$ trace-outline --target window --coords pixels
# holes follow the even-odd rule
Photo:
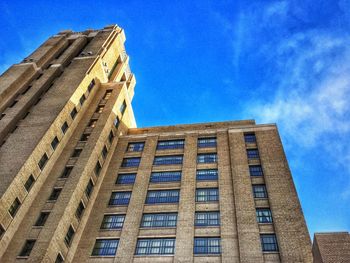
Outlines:
[[[13,217],[15,216],[21,204],[18,198],[15,198],[14,202],[13,202],[8,211],[9,211],[10,215]]]
[[[254,185],[252,186],[253,188],[253,192],[254,198],[266,198],[268,197],[267,194],[266,186],[264,185]]]
[[[217,161],[217,154],[215,153],[208,153],[204,154],[198,154],[197,157],[197,163],[216,163]]]
[[[51,146],[54,151],[59,143],[59,141],[57,137],[58,136],[55,136],[51,143]]]
[[[77,109],[74,107],[70,114],[72,119],[74,120],[75,116],[76,118],[77,113]]]
[[[83,214],[83,213],[85,209],[84,203],[81,201],[80,201],[78,206],[76,210],[76,213],[75,214],[78,219],[80,219]]]
[[[124,114],[126,109],[127,105],[125,101],[126,100],[124,100],[120,108],[120,111],[122,115]]]
[[[68,128],[68,126],[67,122],[64,122],[62,126],[61,125],[61,130],[63,134],[65,134]]]
[[[119,241],[118,239],[97,239],[92,252],[92,256],[114,256],[116,253]]]
[[[247,155],[248,159],[259,159],[259,154],[258,149],[247,149]]]
[[[168,203],[178,203],[179,199],[179,190],[155,190],[151,191],[148,191],[146,199],[146,204]]]
[[[64,261],[64,260],[61,254],[59,253],[56,258],[55,263],[63,263]]]
[[[15,106],[17,104],[18,100],[14,100],[10,106],[9,104],[9,108],[11,108]]]
[[[88,86],[88,91],[91,92],[91,91],[95,85],[95,83],[94,79],[93,79]]]
[[[0,240],[5,232],[5,230],[1,224],[0,225]]]
[[[137,242],[135,254],[138,255],[170,255],[174,254],[175,244],[175,238],[159,238],[157,239],[138,239]]]
[[[216,188],[203,188],[201,189],[196,189],[196,202],[204,202],[217,201],[219,200],[219,196],[218,189]]]
[[[26,240],[26,241],[19,255],[21,257],[28,257],[30,254],[35,244],[36,240]]]
[[[62,190],[62,188],[54,188],[53,191],[52,191],[50,196],[48,200],[50,201],[54,201],[57,200]]]
[[[263,176],[263,171],[261,166],[259,165],[253,165],[249,166],[250,177],[251,176]]]
[[[118,116],[117,116],[114,121],[114,124],[115,128],[118,128],[120,123],[120,120]]]
[[[260,223],[272,223],[272,217],[271,210],[268,208],[258,208],[257,210],[256,208],[256,212],[257,222]]]
[[[220,214],[218,211],[215,211],[211,212],[196,212],[195,215],[195,226],[219,226],[220,224]]]
[[[194,242],[194,254],[220,254],[221,252],[220,243],[220,238],[216,237],[195,237]]]
[[[199,148],[216,147],[217,145],[217,140],[214,136],[213,138],[199,138],[198,141],[198,148]]]
[[[71,225],[70,226],[68,230],[64,240],[66,244],[69,247],[70,246],[74,236],[75,235],[75,231]]]
[[[112,193],[111,197],[109,201],[109,205],[128,205],[130,200],[131,194],[131,192],[129,191],[125,192],[112,192]]]
[[[104,146],[102,150],[101,154],[104,160],[105,159],[106,159],[108,152],[108,150],[106,146]]]
[[[245,133],[244,135],[244,139],[246,143],[254,143],[256,142],[256,138],[254,133]]]
[[[74,149],[73,153],[71,157],[75,158],[80,156],[81,153],[83,149]]]
[[[125,218],[125,215],[104,215],[104,217],[100,228],[103,229],[122,229]]]
[[[157,145],[157,150],[174,149],[183,149],[184,147],[184,140],[182,139],[180,140],[175,140],[159,141]]]
[[[151,173],[150,182],[153,183],[172,182],[176,182],[181,181],[181,171],[165,171],[163,172],[153,172]]]
[[[35,181],[34,177],[32,176],[34,175],[30,175],[24,185],[24,186],[27,191],[28,192],[29,192],[33,185]]]
[[[129,143],[127,149],[128,152],[139,152],[143,151],[144,146],[144,142],[131,142],[133,143]]]
[[[95,166],[95,170],[93,171],[95,171],[95,175],[98,176],[99,176],[99,175],[101,171],[102,167],[99,161],[100,160],[98,160]]]
[[[171,165],[182,164],[183,158],[183,156],[182,155],[178,155],[176,156],[156,156],[154,159],[154,165]]]
[[[216,169],[207,169],[203,170],[197,170],[196,175],[196,180],[200,181],[203,180],[217,180],[218,178],[218,170]]]
[[[21,94],[23,95],[27,93],[28,91],[32,86],[30,85],[27,87],[26,88]]]
[[[133,173],[129,174],[119,174],[116,181],[116,184],[133,184],[135,182],[136,174],[137,173]]]
[[[110,97],[112,93],[112,90],[107,90],[103,98],[104,100],[108,100]]]
[[[5,116],[7,115],[3,113],[1,113],[0,118],[0,120]]]
[[[79,103],[80,101],[81,107],[83,105],[86,99],[85,95],[83,94],[80,98]]]
[[[156,214],[143,214],[142,220],[141,223],[141,227],[148,228],[168,227],[176,227],[177,219],[177,213],[160,213]]]
[[[49,216],[50,212],[41,212],[35,224],[35,226],[44,226],[45,223]]]
[[[88,198],[90,197],[94,187],[94,185],[91,179],[90,179],[86,187],[85,192]]]
[[[110,131],[108,138],[109,143],[112,144],[112,143],[114,136],[114,135],[112,131]]]
[[[87,133],[83,133],[80,139],[80,141],[86,142],[90,136],[92,134]]]
[[[98,120],[96,119],[91,119],[88,124],[88,127],[91,128],[97,127],[96,126],[96,124]]]
[[[98,107],[97,107],[95,112],[98,113],[102,113],[104,108],[104,105],[98,105]]]
[[[263,252],[277,252],[278,250],[277,240],[275,234],[261,234],[260,236],[262,247]]]
[[[61,178],[68,178],[70,174],[73,169],[73,166],[66,166],[63,171],[60,177]]]
[[[121,167],[138,167],[140,162],[140,157],[134,157],[132,158],[125,158],[123,159]]]
[[[45,166],[48,160],[48,157],[46,153],[44,153],[44,154],[41,158],[38,163],[38,165],[40,169],[40,170],[44,170],[43,169]]]

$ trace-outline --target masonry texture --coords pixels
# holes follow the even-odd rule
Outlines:
[[[51,37],[21,63],[13,65],[0,78],[0,262],[233,262],[312,262],[311,242],[277,128],[274,124],[258,125],[252,120],[142,128],[137,128],[131,104],[136,81],[128,66],[129,59],[124,48],[125,36],[122,28],[112,25],[100,30],[89,30],[82,32],[63,31]]]

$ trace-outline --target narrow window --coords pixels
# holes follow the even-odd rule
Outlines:
[[[262,247],[263,252],[276,252],[278,251],[278,247],[277,240],[275,234],[261,234],[260,236]]]
[[[254,198],[266,198],[268,197],[266,187],[265,185],[255,185],[251,186],[253,187],[253,192]]]
[[[218,188],[203,188],[199,189],[196,189],[196,202],[205,202],[218,201],[219,199],[219,193]]]
[[[219,254],[221,253],[220,238],[216,237],[195,237],[194,242],[194,254]]]
[[[61,254],[59,253],[56,258],[55,263],[63,263],[64,261],[64,260]]]
[[[0,240],[5,232],[5,230],[1,224],[0,225]]]
[[[83,94],[80,98],[79,103],[80,101],[80,103],[82,107],[86,99],[85,95]]]
[[[103,99],[106,100],[108,100],[110,97],[112,93],[112,90],[107,90],[105,94]]]
[[[19,255],[21,257],[28,257],[30,254],[35,244],[36,240],[26,240],[26,241]]]
[[[104,160],[105,159],[106,159],[108,152],[108,150],[106,146],[104,146],[102,150],[101,154]]]
[[[247,155],[248,159],[259,159],[259,154],[258,149],[247,149]]]
[[[114,137],[114,135],[112,131],[110,131],[108,138],[109,143],[112,144]]]
[[[92,256],[114,256],[116,253],[118,246],[119,240],[117,239],[97,239],[94,246],[92,253]]]
[[[75,234],[75,231],[71,225],[68,230],[64,240],[65,240],[65,242],[68,247],[70,246],[72,241]]]
[[[124,100],[120,108],[120,111],[122,115],[124,114],[127,107],[127,105],[125,101],[126,100]]]
[[[10,215],[13,217],[15,216],[21,204],[18,198],[15,198],[14,202],[13,202],[8,211],[9,211]]]
[[[18,100],[14,100],[10,106],[9,104],[9,108],[11,108],[15,106],[17,104]]]
[[[135,182],[136,174],[137,173],[132,173],[130,174],[118,174],[117,181],[116,179],[116,184],[133,184]]]
[[[77,110],[76,107],[74,107],[70,114],[72,119],[74,120],[74,118],[75,118],[77,114]]]
[[[62,188],[54,188],[52,191],[48,200],[51,201],[56,201],[58,198],[62,190]]]
[[[44,225],[47,220],[49,216],[50,212],[41,212],[35,224],[35,226],[44,226]]]
[[[272,217],[271,210],[268,208],[258,208],[257,210],[256,208],[256,212],[257,222],[260,223],[272,223]]]
[[[80,155],[82,151],[82,149],[74,149],[73,153],[71,157],[75,158],[80,156]]]
[[[55,136],[51,143],[51,146],[54,151],[56,149],[58,144],[59,144],[59,140],[58,140],[57,136]]]
[[[82,216],[85,209],[85,207],[82,201],[81,200],[77,208],[76,213],[75,213],[77,218],[80,220]]]
[[[118,128],[120,123],[119,117],[117,116],[114,121],[114,124],[115,128]]]
[[[249,168],[250,176],[263,176],[263,171],[261,165],[250,165]]]
[[[96,109],[96,111],[94,112],[98,113],[102,113],[104,108],[104,105],[99,105]]]
[[[73,169],[74,166],[66,166],[63,171],[60,177],[61,178],[68,178],[70,174]]]
[[[95,80],[93,79],[88,86],[88,91],[91,92],[91,91],[95,85]]]
[[[104,217],[100,228],[103,229],[111,229],[118,230],[122,229],[124,223],[125,215],[118,215],[114,214],[112,215],[104,215]]]
[[[68,128],[68,125],[66,121],[65,121],[61,127],[61,130],[63,134],[65,134]]]
[[[96,119],[91,119],[88,125],[89,128],[93,128],[96,127],[96,124],[98,120]]]
[[[44,153],[44,154],[41,158],[38,163],[38,165],[40,169],[40,170],[44,170],[43,169],[45,166],[48,160],[48,157],[46,153]]]
[[[88,198],[90,197],[94,187],[94,185],[91,179],[90,179],[85,190],[85,192]]]
[[[244,139],[246,143],[254,143],[256,142],[256,138],[254,133],[245,133],[244,135]]]
[[[81,140],[79,141],[86,142],[90,136],[90,133],[83,133],[80,139]]]
[[[29,192],[33,185],[35,181],[35,177],[34,179],[33,175],[30,175],[24,185],[24,186],[27,191],[28,192]]]
[[[216,211],[212,212],[196,212],[195,215],[195,226],[219,226],[220,224],[220,213]]]
[[[7,115],[3,113],[1,113],[0,118],[0,120],[5,116]]]
[[[21,94],[23,95],[27,93],[28,91],[32,86],[30,84]]]
[[[98,160],[95,166],[95,175],[98,176],[99,176],[101,171],[102,167],[99,161]]]

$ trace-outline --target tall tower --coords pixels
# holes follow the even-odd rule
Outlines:
[[[276,126],[272,124],[258,125],[252,120],[143,128],[136,128],[131,102],[134,94],[135,78],[130,71],[124,45],[125,38],[123,30],[117,26],[108,26],[103,29],[78,32],[64,31],[50,38],[24,61],[9,68],[0,78],[0,144],[0,262],[300,262],[312,262],[310,239]]]

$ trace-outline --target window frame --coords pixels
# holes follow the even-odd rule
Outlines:
[[[279,248],[277,238],[275,234],[273,233],[269,234],[267,233],[265,234],[260,234],[261,245],[263,253],[268,252],[279,252]],[[268,240],[265,239],[270,239],[269,241],[273,240],[271,241],[273,242],[264,242]]]
[[[217,188],[196,188],[195,197],[195,202],[201,203],[208,202],[218,202],[219,200],[219,189]],[[201,191],[205,193],[204,195],[199,195],[199,194]],[[214,189],[216,194],[213,195],[211,191],[214,191]],[[203,199],[199,197],[203,197],[204,199],[205,200],[200,200]]]
[[[121,165],[122,168],[134,167],[133,168],[139,167],[141,161],[141,157],[126,157],[128,158],[123,158]]]
[[[185,139],[173,139],[171,140],[159,140],[157,143],[156,150],[167,150],[180,149],[184,149],[185,141]]]
[[[124,214],[104,214],[100,227],[101,230],[121,230],[123,227],[125,220],[126,215]],[[111,219],[110,221],[106,221],[106,219]],[[122,219],[121,221],[117,221],[120,219]]]
[[[29,176],[24,184],[24,186],[27,192],[29,193],[33,186],[36,181],[33,175],[31,173],[30,176]]]
[[[271,224],[273,223],[273,219],[271,209],[269,208],[256,208],[256,214],[257,222],[260,224]]]
[[[203,164],[216,163],[218,162],[218,158],[217,153],[201,153],[197,154],[197,164]]]
[[[267,199],[268,197],[267,189],[265,184],[253,184],[252,186],[253,194],[254,198],[259,199]],[[257,188],[260,187],[264,190],[262,191],[256,191],[256,187]],[[262,192],[262,196],[257,196],[261,194]]]
[[[180,198],[180,190],[178,189],[163,189],[161,190],[148,190],[146,197],[145,204],[151,205],[156,204],[165,204],[178,203]],[[155,194],[155,196],[149,196],[153,194]]]
[[[94,245],[91,256],[96,257],[110,257],[115,256],[119,245],[119,239],[117,238],[97,238]],[[111,245],[105,247],[101,246],[97,248],[96,247],[99,241],[101,243],[104,241],[108,241],[111,243],[113,242],[117,244],[114,246],[109,246]],[[102,252],[97,253],[94,251],[105,251],[103,250],[110,251],[112,252],[110,253],[100,253]],[[108,242],[107,243],[108,245]]]
[[[220,225],[220,212],[218,211],[196,211],[195,214],[195,219],[194,226],[197,227],[219,227]],[[215,215],[218,217],[216,218],[210,218],[211,215]],[[199,218],[200,215],[204,215],[204,218]]]
[[[197,169],[196,172],[196,181],[214,181],[218,180],[219,174],[218,169]],[[208,173],[203,173],[206,172]]]
[[[197,147],[200,148],[212,148],[217,147],[217,137],[199,137],[197,141]]]
[[[150,179],[150,183],[165,183],[176,182],[180,182],[182,177],[182,172],[180,171],[154,171],[156,172],[151,172]]]
[[[176,239],[174,238],[138,238],[135,250],[135,255],[139,256],[160,255],[174,255],[175,251]],[[145,243],[145,247],[143,244],[141,247],[141,243]],[[141,248],[145,252],[140,252]],[[155,246],[158,242],[159,246]],[[156,253],[153,252],[156,251]],[[165,252],[168,251],[170,252]]]
[[[193,252],[194,255],[220,255],[221,253],[221,238],[219,237],[194,237],[194,241]],[[217,246],[213,246],[211,243],[214,241],[218,241],[218,245]],[[201,241],[205,243],[201,246],[199,246],[199,244]],[[211,252],[212,249],[216,249],[212,251]]]
[[[131,198],[132,192],[130,191],[113,191],[110,197],[108,204],[110,206],[128,206],[129,203]],[[117,195],[125,195],[122,197],[118,197],[117,199]],[[128,198],[125,197],[128,196]]]
[[[127,152],[142,152],[144,148],[145,142],[129,142],[127,148]]]
[[[134,184],[136,179],[137,173],[119,173],[117,176],[117,178],[115,184],[118,185],[127,185]],[[122,177],[126,177],[126,178],[124,178]],[[127,177],[131,177],[129,178],[127,178]]]
[[[143,213],[141,220],[140,227],[141,228],[151,229],[156,228],[176,228],[177,224],[177,220],[178,214],[177,212],[166,212],[162,213]]]
[[[183,155],[163,155],[161,156],[155,156],[153,161],[153,165],[182,165],[183,163]]]

